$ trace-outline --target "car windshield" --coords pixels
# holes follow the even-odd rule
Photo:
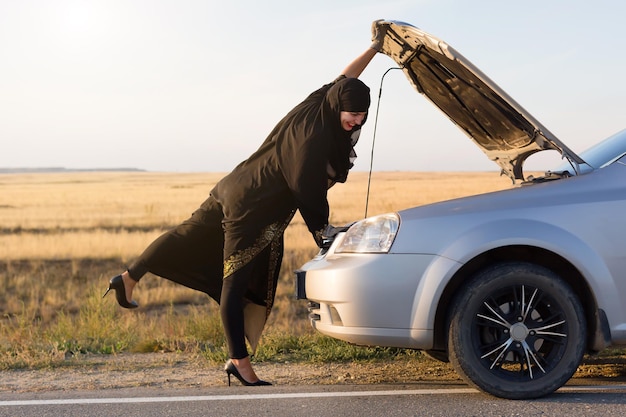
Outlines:
[[[581,172],[584,173],[592,170],[601,168],[613,162],[626,154],[626,128],[579,154],[579,155],[586,163],[587,166],[581,166]],[[566,161],[553,170],[554,173],[568,172],[574,176],[573,168],[570,163]]]

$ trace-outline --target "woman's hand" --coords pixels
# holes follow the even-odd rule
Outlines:
[[[338,233],[345,232],[351,225],[351,224],[344,226],[336,227],[329,224],[319,231],[315,233],[314,237],[319,248],[326,248],[330,247],[335,238]]]
[[[380,19],[372,22],[372,43],[370,47],[378,52],[383,48],[384,40],[388,27],[387,25],[381,25],[380,23],[384,22],[384,19]]]

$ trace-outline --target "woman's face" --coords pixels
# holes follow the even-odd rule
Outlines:
[[[347,131],[351,131],[356,125],[361,125],[367,113],[368,112],[352,112],[340,111],[340,120],[342,128]]]

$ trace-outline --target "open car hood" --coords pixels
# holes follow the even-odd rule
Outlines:
[[[409,24],[396,21],[377,21],[378,30],[385,33],[384,44],[381,52],[392,58],[401,68],[413,86],[441,110],[473,140],[488,157],[495,162],[512,181],[523,180],[523,163],[532,154],[539,151],[551,149],[558,151],[576,167],[585,162],[568,148],[470,62],[445,42]]]

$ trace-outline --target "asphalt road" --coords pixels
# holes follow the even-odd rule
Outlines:
[[[83,391],[69,392],[65,391],[16,394],[12,393],[0,393],[0,416],[20,417],[67,416],[91,416],[95,417],[128,416],[309,416],[386,416],[564,416],[573,417],[584,416],[623,417],[626,413],[626,385],[601,385],[567,386],[549,396],[537,400],[514,401],[501,399],[483,394],[463,384],[412,384],[405,385],[250,387],[239,386],[204,389],[170,390],[141,388],[118,390]]]

